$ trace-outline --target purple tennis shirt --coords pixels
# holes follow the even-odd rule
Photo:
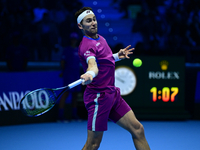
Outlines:
[[[114,87],[114,82],[115,62],[112,51],[111,50],[106,41],[102,36],[98,35],[99,37],[96,39],[94,39],[84,36],[79,46],[79,50],[78,52],[80,59],[80,61],[82,65],[85,73],[88,67],[87,61],[92,57],[95,57],[98,66],[99,72],[97,76],[93,79],[92,83],[88,84],[85,91],[97,93],[103,92],[107,92],[111,93],[115,91],[116,89],[115,85]]]

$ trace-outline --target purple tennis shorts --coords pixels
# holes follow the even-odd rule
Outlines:
[[[86,92],[85,92],[84,96],[84,100],[85,106],[88,112],[88,130],[97,131],[106,131],[107,129],[107,125],[108,119],[109,119],[115,123],[129,111],[132,109],[130,107],[121,96],[120,94],[120,90],[118,87],[117,90],[113,93],[105,93],[105,92],[94,94]]]

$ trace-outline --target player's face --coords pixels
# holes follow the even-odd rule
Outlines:
[[[85,17],[84,18],[82,22],[82,27],[83,31],[87,37],[88,36],[94,38],[97,36],[97,30],[98,32],[97,23],[96,16],[94,14],[90,14]]]

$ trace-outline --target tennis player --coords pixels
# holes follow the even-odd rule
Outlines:
[[[119,53],[113,54],[105,39],[101,35],[97,34],[97,28],[98,30],[97,21],[95,15],[90,7],[84,7],[78,11],[74,14],[77,20],[78,28],[82,30],[84,36],[79,46],[79,55],[83,68],[86,73],[80,76],[84,80],[83,85],[87,85],[84,94],[84,103],[86,108],[88,112],[88,133],[87,140],[82,150],[97,150],[100,145],[104,131],[106,131],[107,129],[108,118],[114,122],[131,133],[135,146],[137,150],[150,150],[150,149],[145,137],[143,125],[137,120],[133,112],[129,106],[125,101],[120,95],[120,89],[114,86],[114,82],[115,62],[125,58],[129,58],[128,54],[129,55],[134,48],[130,49],[130,45],[123,49],[119,50]]]

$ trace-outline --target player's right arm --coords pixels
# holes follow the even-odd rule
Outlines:
[[[98,74],[98,70],[99,72],[95,58],[90,58],[88,61],[88,66],[87,70],[85,74],[81,75],[81,79],[82,79],[86,80],[81,84],[85,85],[90,84],[92,82],[93,78],[97,76]]]

